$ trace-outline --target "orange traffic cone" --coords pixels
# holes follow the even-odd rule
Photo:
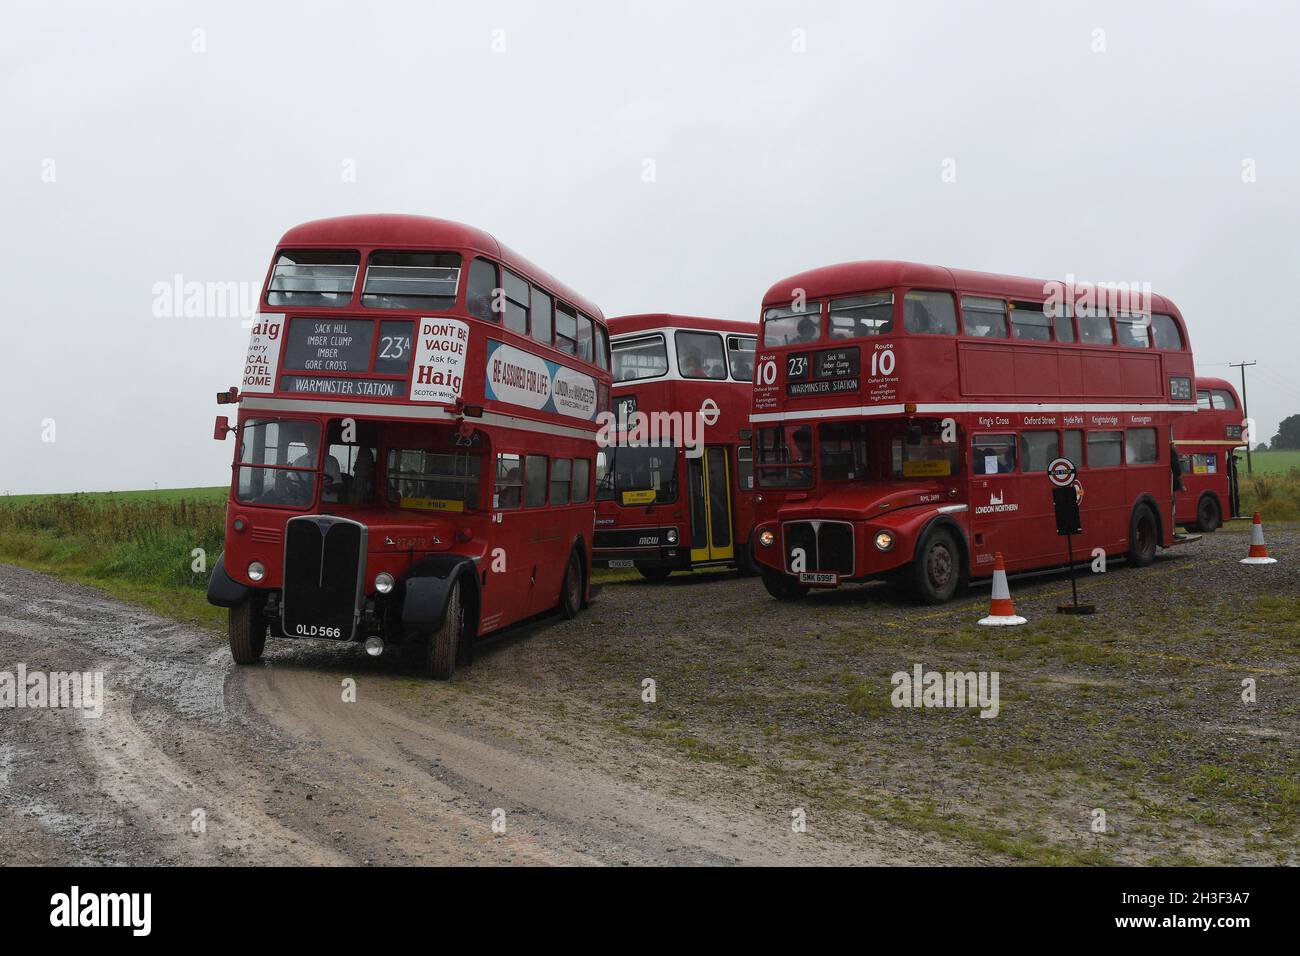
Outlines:
[[[1005,626],[1026,624],[1027,620],[1023,617],[1016,615],[1009,592],[1003,556],[1000,552],[996,552],[995,559],[991,598],[989,615],[981,619],[978,624],[988,626]]]
[[[1248,556],[1239,562],[1243,564],[1258,565],[1277,563],[1276,559],[1269,556],[1264,541],[1260,512],[1255,512],[1253,516],[1251,540]]]

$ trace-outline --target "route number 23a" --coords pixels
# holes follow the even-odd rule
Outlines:
[[[894,373],[896,360],[895,354],[891,348],[886,348],[872,354],[871,359],[871,375],[889,376]]]
[[[801,378],[806,374],[808,359],[807,355],[792,355],[787,357],[787,377],[794,379]]]

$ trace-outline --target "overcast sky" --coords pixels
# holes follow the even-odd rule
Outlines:
[[[1300,268],[1299,13],[1288,3],[669,2],[34,3],[9,6],[0,38],[0,228],[0,493],[218,485],[228,481],[232,443],[211,440],[215,392],[238,382],[248,335],[238,316],[156,316],[155,285],[175,280],[260,285],[275,242],[288,227],[313,218],[361,212],[407,212],[457,219],[486,229],[614,314],[650,310],[756,318],[760,297],[775,280],[807,268],[851,259],[892,258],[1053,279],[1148,281],[1182,308],[1202,374],[1237,375],[1226,363],[1250,358],[1249,400],[1264,440],[1300,405],[1298,310],[1284,303]]]

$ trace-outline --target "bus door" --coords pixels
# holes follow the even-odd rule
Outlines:
[[[732,495],[727,446],[706,446],[701,457],[687,458],[688,484],[690,500],[691,556],[692,563],[731,559],[734,555],[731,515]]]
[[[1240,509],[1238,463],[1238,459],[1235,453],[1235,449],[1229,449],[1225,454],[1227,470],[1229,503],[1230,512],[1229,517],[1235,518],[1240,516]]]

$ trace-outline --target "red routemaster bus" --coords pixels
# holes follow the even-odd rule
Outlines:
[[[1236,449],[1243,446],[1243,412],[1236,390],[1228,381],[1218,378],[1196,377],[1197,412],[1182,417],[1175,425],[1173,443],[1180,462],[1182,488],[1175,495],[1176,522],[1192,530],[1208,533],[1216,530],[1225,518],[1240,518]]]
[[[607,404],[610,381],[607,330],[599,308],[478,229],[434,218],[369,214],[316,221],[288,230],[275,250],[250,340],[242,385],[217,399],[239,402],[237,425],[219,417],[215,437],[237,432],[223,553],[210,580],[209,601],[229,609],[229,642],[238,664],[258,661],[267,636],[362,641],[373,655],[390,643],[421,646],[427,674],[448,679],[477,637],[556,608],[573,617],[589,598],[597,418]]]
[[[947,600],[962,582],[991,575],[997,551],[1014,572],[1066,564],[1066,540],[1056,534],[1048,463],[1061,456],[1077,464],[1084,532],[1074,540],[1075,554],[1099,548],[1142,565],[1153,560],[1157,547],[1174,544],[1170,424],[1194,407],[1193,360],[1182,318],[1172,301],[1152,295],[1123,311],[1093,288],[899,262],[872,261],[818,268],[777,282],[764,297],[753,401],[756,496],[755,556],[769,592],[781,599],[802,596],[810,589],[897,575],[928,603]]]
[[[756,326],[753,322],[662,314],[610,318],[613,420],[609,436],[597,456],[595,560],[609,567],[635,567],[649,580],[663,580],[673,571],[708,565],[733,565],[748,571],[753,489],[749,423]]]

